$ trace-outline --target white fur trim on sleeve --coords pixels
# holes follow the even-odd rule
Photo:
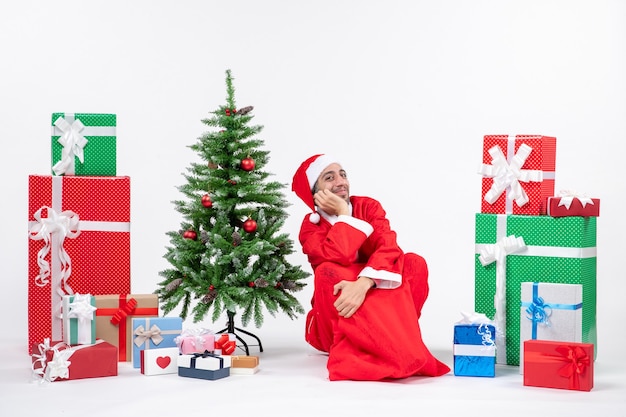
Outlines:
[[[339,215],[337,220],[343,222],[361,231],[368,237],[373,233],[373,227],[369,223],[365,221],[351,216],[345,215]]]
[[[372,279],[375,281],[377,289],[392,289],[397,288],[401,285],[402,281],[402,277],[400,274],[394,273],[388,271],[380,270],[376,270],[371,267],[365,267],[359,274],[359,276],[364,276]]]

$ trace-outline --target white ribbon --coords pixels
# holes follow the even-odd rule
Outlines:
[[[496,342],[498,354],[506,357],[505,331],[506,327],[506,256],[527,249],[523,238],[512,235],[500,239],[496,244],[490,245],[486,245],[480,252],[479,260],[484,267],[494,262],[496,263],[496,289],[494,297],[494,304],[495,312],[494,321],[496,329]]]
[[[580,194],[575,191],[571,190],[560,190],[559,196],[561,197],[558,206],[565,206],[569,211],[571,204],[574,199],[578,199],[580,201],[583,208],[588,204],[595,205],[592,199],[583,194]]]
[[[526,204],[529,200],[528,196],[519,182],[539,182],[543,181],[543,171],[539,170],[527,170],[521,168],[532,151],[532,147],[526,144],[521,144],[516,154],[510,158],[510,163],[507,159],[499,146],[494,146],[488,151],[492,158],[492,165],[482,164],[477,172],[485,177],[494,179],[491,189],[485,194],[484,198],[488,203],[493,204],[506,189],[507,193],[507,200],[514,200],[520,207]]]
[[[186,341],[189,341],[196,352],[201,353],[205,350],[214,350],[212,349],[206,349],[205,343],[207,343],[206,336],[210,335],[214,335],[214,332],[209,329],[201,328],[194,328],[190,329],[186,329],[179,335],[174,338],[175,343],[182,353],[183,345]]]
[[[53,166],[53,172],[57,175],[67,174],[72,175],[75,173],[75,156],[82,163],[84,163],[84,148],[88,142],[81,132],[85,127],[81,121],[77,119],[71,122],[60,116],[54,123],[54,124],[62,133],[58,141],[63,147],[61,160]]]
[[[91,325],[94,318],[94,312],[97,308],[91,304],[92,296],[89,294],[82,295],[77,293],[73,297],[72,301],[68,305],[67,318],[69,319],[76,318],[78,323],[77,334],[77,344],[90,344],[92,339]],[[68,321],[68,325],[66,331],[68,336],[66,341],[69,343],[70,326]]]
[[[65,238],[75,238],[80,235],[79,220],[79,216],[72,211],[68,210],[59,213],[47,206],[43,206],[32,215],[36,221],[29,226],[30,240],[44,240],[44,247],[40,249],[37,256],[37,260],[40,270],[35,279],[36,286],[45,286],[50,282],[51,270],[49,263],[45,259],[52,247],[57,251],[51,255],[54,259],[55,255],[60,261],[60,272],[61,282],[60,288],[61,294],[72,294],[71,288],[67,285],[67,281],[71,273],[71,259],[65,250],[63,245]],[[47,210],[47,217],[42,217],[43,209]]]

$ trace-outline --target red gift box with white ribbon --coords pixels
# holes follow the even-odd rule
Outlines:
[[[43,383],[58,381],[111,376],[118,376],[117,348],[106,341],[99,339],[94,344],[76,345],[69,345],[60,341],[52,341],[45,339],[43,343],[35,344],[31,347],[32,369],[34,378]]]
[[[63,296],[76,293],[96,295],[130,293],[130,177],[91,177],[30,175],[29,182],[28,218],[29,222],[28,263],[29,278],[28,289],[28,321],[29,347],[43,339],[63,340],[61,311]]]
[[[500,214],[538,215],[546,213],[546,198],[554,195],[556,144],[556,138],[542,135],[485,135],[483,141],[483,163],[479,168],[478,173],[483,176],[482,183],[481,213]]]
[[[587,197],[586,195],[577,193],[576,191],[563,190],[556,196],[548,197],[546,205],[548,215],[554,217],[580,216],[583,217],[599,217],[600,205],[600,199]]]

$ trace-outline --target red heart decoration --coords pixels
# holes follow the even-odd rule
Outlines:
[[[171,362],[171,358],[168,356],[164,357],[162,356],[158,356],[156,360],[157,364],[160,368],[165,369],[170,363]]]

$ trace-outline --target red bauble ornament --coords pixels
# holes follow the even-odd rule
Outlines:
[[[213,290],[215,287],[212,285],[210,285],[209,290]]]
[[[248,286],[251,287],[255,287],[255,283],[252,281],[248,283]]]
[[[188,230],[184,232],[183,237],[186,239],[196,240],[197,238],[197,234],[195,231],[191,230]]]
[[[243,229],[248,233],[254,233],[257,229],[257,222],[254,220],[250,218],[248,218],[243,224]]]
[[[255,167],[255,161],[251,157],[247,157],[242,160],[240,164],[241,169],[245,171],[252,171]]]
[[[211,208],[213,203],[209,195],[207,194],[206,194],[202,197],[201,201],[203,206],[207,208]]]

